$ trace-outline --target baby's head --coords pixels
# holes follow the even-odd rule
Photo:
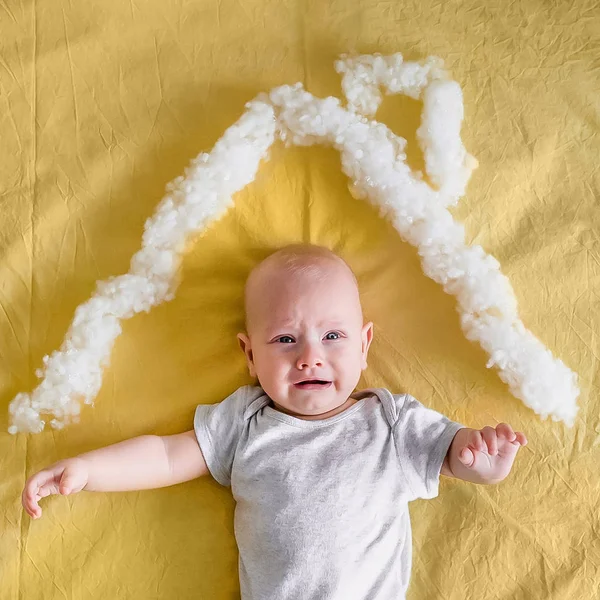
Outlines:
[[[280,410],[301,418],[318,418],[343,406],[355,388],[367,364],[366,360],[373,333],[373,323],[364,324],[356,278],[345,261],[326,248],[307,244],[295,244],[283,248],[272,254],[253,269],[248,278],[245,289],[246,333],[238,333],[238,339],[247,359],[250,375],[258,378],[260,385]],[[301,384],[307,380],[328,382],[324,384]]]

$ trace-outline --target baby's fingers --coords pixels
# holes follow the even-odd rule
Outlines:
[[[472,448],[476,450],[481,451],[485,450],[485,443],[481,431],[477,430],[472,430],[468,438],[468,445]]]
[[[33,518],[38,518],[41,514],[41,510],[38,503],[40,497],[38,493],[39,489],[39,485],[33,485],[28,482],[25,487],[22,493],[22,504],[27,513]]]
[[[501,423],[496,426],[496,431],[498,436],[506,438],[509,442],[513,442],[516,438],[516,435],[511,426],[505,423]]]
[[[514,432],[511,426],[505,423],[500,423],[496,428],[499,437],[503,437],[514,445],[519,446],[524,446],[528,444],[527,439],[525,435],[521,432]]]
[[[58,493],[58,487],[56,484],[54,472],[45,470],[38,473],[29,478],[26,483],[22,495],[22,502],[23,506],[29,515],[33,518],[40,518],[42,510],[39,506],[39,500],[53,493]]]
[[[470,448],[466,447],[460,451],[458,455],[459,459],[464,465],[468,467],[472,467],[475,461],[475,454]]]
[[[516,432],[516,441],[522,446],[528,445],[527,444],[528,442],[526,436],[521,432]]]
[[[481,431],[483,439],[487,446],[488,455],[495,456],[498,454],[498,443],[496,430],[489,426],[485,426]]]
[[[36,518],[39,507],[37,504],[37,502],[30,498],[26,494],[26,490],[23,490],[21,499],[23,507],[29,516],[33,518]]]

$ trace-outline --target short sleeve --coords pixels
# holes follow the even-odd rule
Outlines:
[[[432,409],[426,407],[408,394],[394,396],[398,416],[393,429],[394,440],[402,471],[406,477],[412,500],[419,498],[430,499],[438,495],[440,471],[445,457],[456,432],[464,426],[451,420]]]
[[[224,486],[229,486],[231,482],[231,470],[236,449],[245,424],[244,416],[250,402],[257,398],[254,386],[242,386],[220,403],[207,405],[198,405],[195,412],[194,421],[194,430],[208,468],[215,480]]]

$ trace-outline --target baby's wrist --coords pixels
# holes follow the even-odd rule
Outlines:
[[[72,466],[78,473],[81,478],[85,480],[85,484],[82,489],[82,491],[86,490],[89,483],[90,479],[91,468],[89,460],[84,455],[80,455],[74,457],[69,460]]]

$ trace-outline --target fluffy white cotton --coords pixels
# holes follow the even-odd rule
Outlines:
[[[460,131],[463,118],[463,104],[462,91],[455,81],[433,81],[423,92],[423,117],[421,126],[417,132],[417,137],[424,154],[427,172],[432,182],[438,186],[443,205],[455,205],[463,194],[472,171],[477,165],[477,161],[466,152],[460,137]]]
[[[370,200],[388,218],[404,239],[418,248],[425,274],[442,285],[445,291],[456,296],[463,330],[469,340],[477,341],[490,356],[488,367],[495,366],[513,394],[544,418],[548,416],[572,426],[577,412],[577,376],[549,352],[518,318],[517,303],[509,281],[501,272],[499,263],[479,246],[466,246],[462,224],[455,222],[447,209],[463,195],[476,160],[466,152],[459,135],[464,112],[462,93],[457,83],[449,80],[441,60],[433,57],[421,62],[404,62],[401,55],[347,57],[335,63],[337,71],[343,74],[342,84],[349,108],[343,108],[337,98],[317,99],[297,84],[277,88],[249,103],[245,114],[224,133],[211,152],[199,154],[181,176],[167,186],[167,194],[146,224],[140,251],[132,257],[130,273],[99,283],[93,298],[79,307],[61,349],[44,359],[45,370],[37,372],[43,382],[30,394],[18,394],[10,405],[11,433],[21,431],[40,432],[46,425],[42,415],[53,415],[50,424],[58,429],[78,417],[81,402],[92,403],[101,386],[102,368],[107,365],[112,346],[121,329],[119,321],[174,297],[181,253],[190,234],[202,231],[232,205],[232,195],[254,179],[260,162],[277,136],[288,145],[328,144],[338,149],[353,195]],[[434,188],[406,165],[405,140],[365,115],[373,115],[381,102],[381,87],[389,93],[402,93],[423,101],[422,123],[417,135],[424,154],[427,174]]]
[[[425,61],[415,62],[405,62],[401,53],[397,53],[387,56],[383,56],[379,54],[350,57],[342,55],[341,60],[335,61],[335,70],[342,75],[342,88],[350,109],[363,115],[370,116],[374,115],[382,100],[380,88],[384,88],[388,94],[404,94],[415,99],[419,99],[422,89],[432,81],[440,79],[447,79],[448,75],[443,66],[443,61],[437,57],[428,57]]]
[[[148,312],[152,307],[174,297],[181,252],[189,235],[205,229],[214,220],[223,215],[232,203],[231,195],[254,180],[260,162],[266,155],[275,138],[275,119],[272,107],[262,102],[252,102],[247,105],[247,111],[219,140],[210,154],[202,153],[191,162],[183,177],[178,177],[167,186],[167,194],[158,207],[153,217],[146,222],[141,249],[132,257],[130,273],[99,282],[92,298],[77,308],[72,324],[60,349],[44,359],[45,368],[35,373],[43,380],[31,394],[19,393],[10,404],[10,432],[41,432],[46,424],[41,415],[52,415],[51,426],[58,429],[78,418],[82,402],[91,405],[101,386],[103,367],[107,366],[115,339],[121,332],[120,321],[142,311]]]

